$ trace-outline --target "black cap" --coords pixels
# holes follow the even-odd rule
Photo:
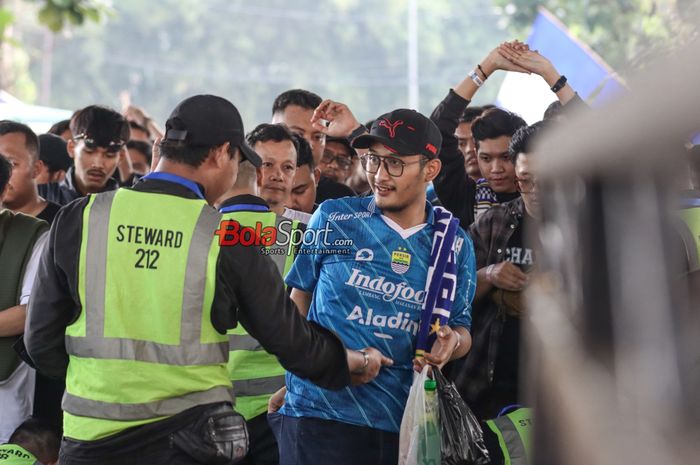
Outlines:
[[[352,157],[357,155],[357,153],[355,149],[350,142],[348,138],[327,136],[326,139],[326,143],[331,142],[335,142],[343,145],[348,148],[349,152],[351,156]]]
[[[370,133],[359,136],[352,141],[352,146],[356,148],[369,148],[373,143],[377,142],[382,144],[397,155],[407,155],[422,154],[429,158],[437,158],[442,141],[442,136],[437,126],[428,118],[414,110],[406,109],[398,109],[381,116],[374,121],[370,129]]]
[[[245,141],[243,123],[240,114],[234,105],[224,98],[212,95],[197,95],[188,98],[179,103],[172,112],[166,123],[166,132],[163,140],[184,142],[190,146],[214,147],[228,142],[241,150],[242,155],[256,167],[261,166],[262,160]]]
[[[39,142],[39,159],[53,172],[60,170],[66,171],[72,166],[73,162],[67,151],[67,143],[60,137],[53,134],[42,134],[38,136]]]

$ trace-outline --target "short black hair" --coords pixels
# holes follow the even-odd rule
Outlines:
[[[519,128],[527,125],[524,119],[516,114],[500,108],[491,108],[475,119],[472,123],[472,135],[476,142],[478,148],[479,142],[488,139],[494,139],[503,136],[507,136],[512,137]]]
[[[266,142],[270,141],[281,142],[287,140],[291,141],[294,146],[296,151],[298,152],[298,145],[294,134],[286,125],[282,124],[262,123],[255,127],[252,131],[247,134],[246,139],[247,143],[252,147],[259,142]]]
[[[1,195],[8,183],[12,173],[12,165],[8,159],[4,155],[0,154],[0,193]]]
[[[176,141],[164,139],[159,144],[160,156],[177,163],[181,163],[197,168],[205,161],[214,146],[191,146],[183,141]]]
[[[138,123],[133,121],[129,121],[129,124],[130,130],[133,129],[139,130],[145,132],[147,136],[150,140],[151,134],[150,130],[146,127]]]
[[[47,132],[54,135],[61,136],[65,131],[70,130],[70,119],[66,119],[58,122],[51,126],[51,127]]]
[[[132,140],[127,143],[127,149],[131,150],[132,149],[141,152],[146,158],[149,165],[151,164],[152,158],[152,149],[150,144],[144,141],[138,140]]]
[[[554,119],[560,115],[564,113],[564,107],[558,100],[551,103],[547,108],[544,113],[543,120],[549,120]]]
[[[310,170],[314,171],[315,165],[312,150],[310,145],[306,139],[302,136],[298,134],[293,133],[296,143],[297,153],[297,167],[301,167],[308,164]]]
[[[533,152],[536,143],[539,139],[546,128],[550,126],[547,121],[540,121],[529,126],[524,126],[518,129],[512,137],[509,147],[509,155],[513,163],[515,164],[520,153],[529,154]]]
[[[60,436],[58,432],[47,423],[37,419],[31,418],[22,423],[12,434],[8,443],[21,446],[36,457],[42,463],[54,462],[58,460],[59,449],[60,445]]]
[[[459,123],[471,123],[485,111],[484,107],[478,106],[468,106],[463,112],[459,119]]]
[[[38,137],[30,127],[24,124],[15,121],[3,120],[0,123],[0,136],[13,133],[22,133],[25,137],[25,147],[30,153],[34,161],[39,160],[39,141]]]
[[[121,114],[110,108],[97,105],[90,105],[76,112],[73,116],[70,123],[70,129],[74,138],[79,136],[85,134],[98,141],[111,141],[119,139],[125,142],[129,140],[129,136],[130,130],[128,121]]]
[[[308,109],[316,109],[321,103],[323,101],[321,97],[313,92],[302,89],[292,89],[284,92],[275,98],[272,108],[272,115],[282,112],[290,105],[296,105]]]

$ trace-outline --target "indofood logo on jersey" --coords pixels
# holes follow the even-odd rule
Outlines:
[[[353,268],[350,276],[345,284],[353,287],[357,289],[361,292],[366,292],[375,297],[381,296],[382,300],[388,302],[398,301],[421,306],[425,298],[425,290],[421,290],[417,291],[404,282],[395,283],[388,280],[383,276],[372,277],[364,274],[357,268]]]
[[[391,263],[391,270],[398,274],[402,274],[406,273],[409,269],[411,261],[411,256],[405,248],[399,247],[398,249],[392,252]]]

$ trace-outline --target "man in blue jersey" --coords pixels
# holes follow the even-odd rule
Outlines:
[[[326,100],[316,109],[313,120],[315,126],[330,136],[351,138],[354,148],[368,148],[361,161],[374,195],[363,198],[345,198],[326,201],[316,210],[307,228],[312,231],[323,231],[314,243],[302,247],[286,279],[297,307],[313,321],[333,331],[350,348],[376,347],[394,362],[384,366],[375,380],[367,384],[334,391],[322,389],[291,374],[287,375],[287,390],[282,408],[268,418],[278,432],[281,464],[331,463],[335,465],[365,463],[395,465],[398,460],[399,428],[415,369],[419,369],[427,361],[440,366],[467,353],[470,346],[471,303],[476,283],[474,251],[469,237],[459,228],[454,248],[457,268],[452,309],[448,324],[436,329],[438,336],[431,352],[422,359],[414,359],[422,305],[426,297],[426,282],[436,224],[436,212],[426,200],[426,186],[439,174],[441,163],[437,154],[442,141],[439,130],[428,118],[412,110],[395,110],[377,119],[368,134],[345,105]],[[281,394],[271,400],[270,411],[275,410],[281,402]]]

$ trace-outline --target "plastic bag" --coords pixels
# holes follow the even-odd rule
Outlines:
[[[454,384],[446,379],[439,369],[434,367],[433,375],[437,382],[438,399],[442,441],[442,465],[479,465],[491,462],[489,455],[483,439],[483,432],[479,422],[471,410],[460,396]]]
[[[435,382],[428,377],[429,368],[427,365],[421,373],[415,375],[402,420],[400,432],[399,457],[399,465],[440,465],[441,459],[441,447],[439,409]]]

